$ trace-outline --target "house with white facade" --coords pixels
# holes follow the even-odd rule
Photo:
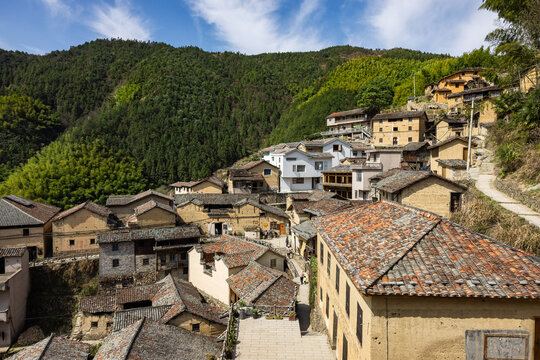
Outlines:
[[[321,133],[322,136],[345,136],[351,139],[355,139],[366,140],[371,138],[370,119],[364,109],[359,108],[351,110],[332,113],[326,117],[326,121],[328,130]]]
[[[334,138],[325,140],[304,141],[295,143],[281,144],[264,149],[264,159],[271,164],[279,168],[281,173],[280,180],[280,192],[285,193],[303,191],[318,190],[322,189],[322,171],[326,170],[335,166],[339,165],[341,161],[352,156],[352,149],[350,144],[340,139]]]
[[[372,177],[385,171],[396,168],[400,168],[402,157],[402,149],[398,148],[384,148],[380,149],[365,150],[367,157],[366,161],[358,164],[354,164],[350,166],[352,173],[352,200],[366,200],[370,199],[369,193],[371,189],[370,180]]]

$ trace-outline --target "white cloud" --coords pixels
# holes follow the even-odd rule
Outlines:
[[[267,52],[302,51],[319,49],[325,46],[325,42],[321,41],[312,21],[312,17],[320,6],[320,0],[303,0],[297,13],[287,25],[279,18],[280,1],[274,0],[185,0],[195,15],[202,18],[208,23],[215,26],[218,37],[227,43],[230,49],[252,54]]]
[[[483,45],[488,45],[484,41],[485,35],[495,28],[495,21],[497,17],[495,13],[478,9],[481,4],[481,0],[454,0],[450,2],[443,2],[439,0],[370,0],[365,3],[362,16],[353,31],[350,27],[344,29],[350,43],[387,48],[398,47],[417,49],[425,51],[449,53],[453,55],[458,55]]]
[[[41,55],[43,55],[48,52],[40,48],[31,46],[29,45],[23,45],[23,46],[27,51],[28,52],[32,54]]]
[[[132,13],[129,2],[121,0],[116,0],[114,5],[103,4],[103,5],[94,7],[93,19],[89,23],[90,28],[96,32],[108,38],[112,38],[133,39],[145,41],[151,39],[151,34],[147,22],[140,17]]]
[[[66,4],[61,0],[41,0],[41,1],[48,9],[52,16],[57,16],[59,15],[67,17],[71,17],[73,13],[73,12],[70,6]]]

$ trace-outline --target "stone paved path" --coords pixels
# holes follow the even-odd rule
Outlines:
[[[495,179],[495,175],[489,174],[480,174],[476,183],[476,188],[495,201],[504,208],[518,215],[533,225],[540,228],[540,213],[538,213],[494,188],[492,183]]]
[[[263,317],[258,319],[249,318],[244,320],[240,320],[239,325],[238,341],[236,347],[236,354],[235,359],[242,360],[295,360],[299,359],[320,360],[333,360],[334,357],[328,345],[326,336],[313,333],[305,336],[301,336],[299,325],[299,321],[289,321],[288,319],[278,320],[268,320]]]

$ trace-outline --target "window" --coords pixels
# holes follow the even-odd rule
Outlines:
[[[412,131],[412,126],[408,126],[408,130],[411,131]]]
[[[195,332],[199,332],[200,330],[200,324],[198,323],[193,323],[195,324],[191,324],[191,331]]]
[[[170,257],[170,261],[175,261],[176,259],[176,258],[175,254],[170,254],[169,259]]]
[[[379,123],[382,124],[383,120],[381,120],[383,119],[379,120]]]
[[[112,262],[112,267],[118,267],[119,265],[119,259],[113,259]]]
[[[23,236],[29,236],[29,229],[23,229]]]
[[[166,263],[166,256],[167,255],[163,254],[161,255],[160,256],[160,261],[162,265]]]
[[[382,132],[383,130],[383,128],[381,126],[379,129],[379,132]]]
[[[408,137],[408,142],[412,142],[412,137]]]
[[[272,169],[263,169],[263,174],[264,176],[268,176],[272,175]]]
[[[112,246],[112,251],[118,251],[119,249],[119,244],[117,243],[113,243]]]
[[[348,343],[345,334],[343,334],[343,343],[342,356],[342,360],[348,360]]]
[[[393,131],[396,132],[398,131],[398,127],[393,127]]]
[[[276,259],[271,259],[270,262],[270,267],[272,268],[276,268],[277,264],[276,266]]]
[[[305,172],[305,165],[293,165],[293,172]]]
[[[457,131],[459,132],[456,132],[456,136],[461,136],[461,132]]]
[[[188,267],[184,267],[183,270],[183,274],[186,275],[188,274]]]
[[[345,309],[348,316],[350,317],[350,287],[348,283],[346,281],[346,287],[345,304]]]
[[[431,152],[431,156],[434,157],[439,157],[439,151],[438,146],[437,148],[433,148]]]
[[[69,244],[70,246],[74,246],[75,245],[75,241],[76,240],[73,239],[69,240]]]
[[[149,265],[149,258],[143,258],[142,264],[145,265]]]
[[[363,172],[359,171],[357,172],[356,173],[356,181],[361,182],[362,180],[362,173]]]
[[[357,302],[357,318],[356,331],[357,337],[360,343],[360,345],[362,345],[363,323],[363,313],[361,308],[359,304]]]
[[[383,139],[381,138],[379,138],[379,143],[382,143],[383,141]]]
[[[293,184],[304,184],[304,178],[293,178]]]
[[[90,244],[95,244],[95,238],[91,238],[90,240]]]
[[[91,327],[96,328],[98,327],[98,322],[96,321],[92,321],[91,323]]]
[[[106,327],[109,329],[112,327],[113,323],[114,322],[109,321],[106,323]]]
[[[353,157],[357,157],[357,151],[353,151],[352,153]]]
[[[342,147],[341,144],[334,144],[333,147],[333,152],[340,152],[342,151]]]
[[[327,273],[330,278],[331,268],[331,260],[330,253],[328,250],[327,255]]]
[[[321,264],[324,264],[324,249],[322,241],[320,244],[320,260]]]
[[[315,170],[323,170],[323,164],[325,164],[321,161],[315,161]]]
[[[335,284],[336,291],[339,295],[339,287],[340,275],[340,271],[338,266],[337,263],[335,269],[336,267],[335,280],[336,281]]]
[[[410,116],[408,119],[409,122],[412,122],[412,118]]]
[[[289,161],[295,161],[298,159],[294,157],[287,157],[286,160]]]
[[[456,193],[452,192],[451,194],[450,205],[450,212],[455,212],[460,210],[461,206],[461,193]]]
[[[187,258],[187,252],[182,252],[180,255],[180,259],[182,260],[186,260]]]
[[[320,300],[322,303],[323,299],[323,292],[322,287],[319,288],[320,296]]]
[[[326,314],[326,318],[330,317],[329,316],[329,297],[327,292],[326,299],[326,310],[325,308],[326,312],[325,310]]]

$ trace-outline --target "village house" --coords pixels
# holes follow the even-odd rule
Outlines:
[[[89,357],[90,345],[85,343],[69,339],[65,337],[50,335],[50,336],[38,342],[31,346],[25,348],[9,358],[11,360],[44,360],[48,359],[61,360],[87,360]]]
[[[52,228],[51,220],[61,209],[59,208],[23,198],[13,195],[8,195],[0,198],[0,246],[5,247],[17,247],[24,246],[28,248],[30,261],[48,256],[52,253],[52,238],[51,234]]]
[[[236,295],[231,290],[226,280],[231,276],[239,272],[247,266],[251,261],[255,261],[263,266],[281,271],[285,271],[286,267],[285,262],[285,256],[279,253],[274,249],[258,243],[229,236],[223,236],[217,242],[201,244],[189,251],[189,281],[196,287],[207,294],[227,305],[237,300]]]
[[[352,174],[351,165],[341,164],[336,166],[322,172],[323,176],[323,190],[333,192],[337,194],[341,197],[347,199],[352,199]]]
[[[352,200],[367,200],[371,199],[370,194],[371,188],[370,179],[374,176],[388,170],[401,167],[402,153],[402,148],[379,148],[379,149],[365,150],[367,156],[366,160],[360,163],[351,165],[352,177]]]
[[[86,340],[94,340],[103,338],[113,331],[118,331],[145,317],[163,324],[173,325],[184,329],[205,335],[218,337],[226,328],[227,318],[220,315],[226,314],[226,309],[208,304],[193,285],[185,280],[174,278],[169,274],[163,279],[154,284],[127,288],[119,288],[109,293],[81,298],[79,305],[79,320],[80,326],[74,336]]]
[[[355,109],[346,111],[332,113],[326,117],[326,121],[328,130],[321,133],[321,136],[326,136],[339,137],[344,136],[349,139],[366,140],[371,137],[370,120],[367,113],[362,109]]]
[[[377,146],[403,146],[413,142],[419,142],[423,141],[427,138],[426,129],[430,128],[431,124],[428,120],[425,111],[408,111],[404,112],[383,113],[375,115],[372,119],[373,137],[373,143]]]
[[[172,359],[179,360],[210,359],[217,359],[220,353],[222,344],[216,342],[214,338],[201,335],[170,325],[164,325],[149,318],[142,318],[124,329],[112,333],[106,338],[93,359],[98,360],[136,359],[153,360]]]
[[[188,182],[176,182],[169,185],[169,190],[168,195],[172,196],[180,194],[199,193],[212,193],[219,194],[225,192],[226,184],[215,176],[211,176],[205,178],[194,181]]]
[[[338,359],[494,359],[531,359],[538,347],[540,314],[540,260],[532,255],[500,243],[433,214],[399,204],[383,201],[374,203],[363,203],[354,208],[314,219],[314,224],[318,231],[317,241],[319,250],[316,301]]]
[[[433,101],[440,103],[448,103],[448,96],[468,89],[479,87],[484,87],[489,85],[486,80],[479,76],[479,72],[484,71],[484,68],[476,67],[474,68],[465,68],[448,75],[440,79],[436,84],[432,83],[427,85],[424,90],[425,91],[425,95]]]
[[[291,222],[291,226],[295,226],[306,220],[311,219],[316,214],[334,211],[340,207],[347,206],[350,202],[345,200],[336,194],[336,193],[324,191],[315,191],[312,193],[306,193],[290,194],[286,203],[286,210]]]
[[[393,201],[432,212],[441,216],[448,218],[455,212],[461,209],[462,195],[467,189],[466,187],[435,174],[428,171],[415,171],[394,169],[371,178],[372,187],[374,188],[375,197],[379,200],[386,200]]]
[[[429,168],[430,162],[430,152],[428,148],[431,145],[426,141],[421,142],[413,142],[406,145],[402,148],[402,154],[403,160],[411,169],[416,170],[423,170]]]
[[[106,232],[119,226],[119,221],[108,208],[90,201],[80,204],[58,214],[52,219],[53,251],[54,256],[69,254],[86,253],[99,253],[99,248],[96,239],[98,234]]]
[[[30,289],[29,260],[29,253],[27,247],[0,247],[0,347],[8,347],[14,343],[20,333],[24,329],[26,322],[26,315],[27,299]]]
[[[540,70],[537,62],[536,64],[529,67],[520,71],[521,75],[519,81],[519,86],[518,90],[522,92],[527,93],[532,89],[538,87],[540,76]]]
[[[305,220],[300,223],[296,225],[291,228],[291,232],[293,235],[293,239],[292,243],[296,254],[297,253],[305,259],[308,259],[312,256],[317,256],[316,241],[316,237],[317,233],[315,228],[311,220]]]
[[[230,276],[226,280],[231,290],[231,302],[237,302],[242,301],[248,306],[252,306],[262,311],[286,315],[295,310],[295,306],[299,285],[287,277],[286,273],[282,271],[264,266],[255,261],[250,261],[248,265],[238,272]]]
[[[155,191],[153,190],[148,190],[136,195],[114,195],[109,197],[106,202],[106,206],[120,219],[125,219],[133,214],[135,208],[144,204],[152,200],[165,206],[173,207],[173,198]]]
[[[433,173],[441,176],[444,178],[452,180],[462,180],[466,175],[466,166],[468,154],[468,141],[466,138],[459,136],[454,136],[433,145],[428,148],[431,152],[430,161],[430,168]]]
[[[276,235],[289,233],[289,221],[286,213],[279,208],[267,205],[260,202],[258,195],[220,194],[188,194],[188,195],[175,195],[176,211],[180,220],[185,223],[191,223],[199,226],[203,234],[218,236],[224,234],[244,234],[248,232],[257,238],[261,232],[266,233],[271,232]]]
[[[181,226],[140,229],[121,229],[97,235],[97,242],[99,246],[99,268],[100,282],[104,284],[112,284],[117,283],[128,284],[132,283],[138,274],[165,272],[171,271],[180,277],[186,278],[189,271],[187,253],[194,245],[199,243],[200,237],[200,232],[197,226],[192,224],[186,224]]]
[[[269,163],[263,159],[252,161],[239,168],[228,168],[228,189],[230,194],[247,194],[254,193],[279,192],[279,183],[280,173],[279,168]]]
[[[144,228],[167,227],[172,227],[176,225],[177,221],[177,216],[173,208],[168,205],[151,200],[143,204],[134,208],[134,213],[125,220],[126,225],[130,228]]]

